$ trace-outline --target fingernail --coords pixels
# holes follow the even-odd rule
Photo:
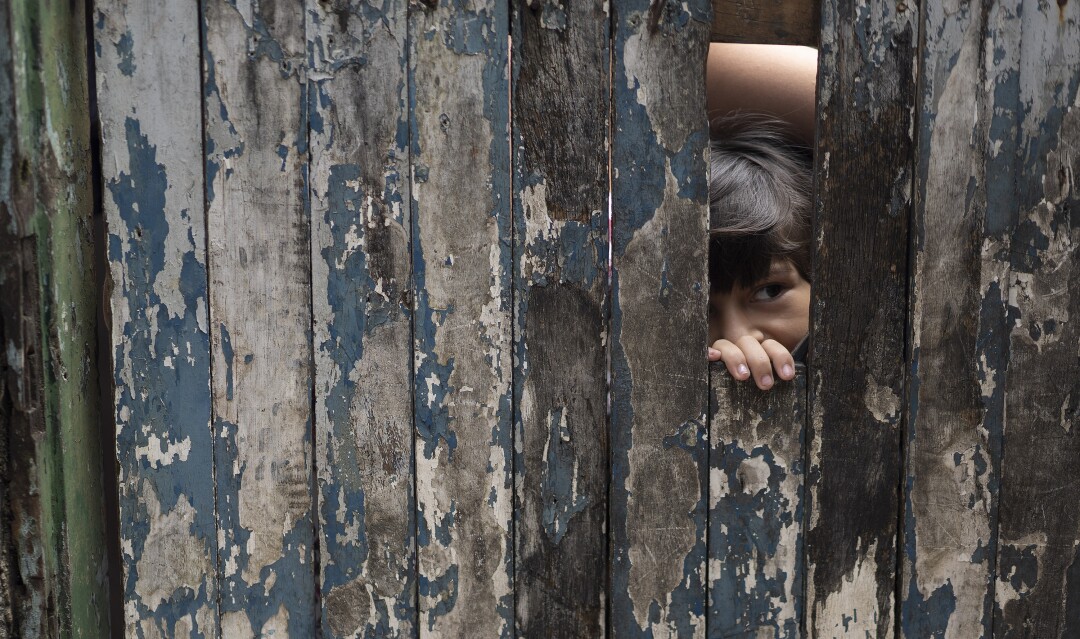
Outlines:
[[[748,373],[748,369],[746,365],[742,364],[740,364],[737,369],[740,376],[741,375],[747,375]]]
[[[773,380],[771,376],[767,375],[761,378],[761,384],[764,386],[770,386],[773,382]]]
[[[791,377],[793,374],[793,369],[791,365],[785,364],[782,369],[783,376],[787,377]]]

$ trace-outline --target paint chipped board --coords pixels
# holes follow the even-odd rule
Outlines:
[[[910,300],[910,355],[904,463],[905,467],[900,622],[904,637],[992,637],[993,580],[995,555],[995,526],[1003,386],[996,379],[995,349],[986,343],[1003,328],[993,315],[1003,312],[997,264],[991,260],[985,269],[980,255],[988,187],[1004,177],[986,171],[988,124],[995,106],[984,85],[994,46],[986,31],[996,9],[976,3],[950,9],[931,1],[925,7],[918,122]]]
[[[995,637],[1068,637],[1080,634],[1080,514],[1068,505],[1080,500],[1080,488],[1076,484],[1080,455],[1080,362],[1077,353],[1080,331],[1074,319],[1080,311],[1080,198],[1076,192],[1080,162],[1080,4],[1065,1],[1043,5],[1012,3],[997,7],[988,34],[994,65],[986,74],[992,80],[994,104],[983,111],[989,119],[988,181],[1004,183],[995,194],[995,205],[987,209],[983,230],[984,307],[990,320],[979,336],[994,345],[985,355],[985,384],[1003,386],[1002,425],[990,423],[990,432],[1002,437],[994,631]],[[994,153],[1007,153],[1007,160],[999,161]],[[1010,121],[1003,116],[1010,113],[1020,116]],[[1014,144],[998,146],[1008,137]]]
[[[267,636],[309,637],[316,635],[312,451],[312,355],[309,221],[307,207],[306,39],[304,6],[283,0],[251,4],[209,0],[203,6],[207,226],[216,492],[220,533],[219,548],[221,635],[230,637]]]
[[[193,1],[154,5],[111,1],[97,3],[94,26],[108,268],[116,451],[119,473],[119,513],[125,635],[213,636],[217,635],[217,531],[214,499],[210,385],[210,360],[202,158],[198,5]]]
[[[797,366],[797,378],[763,393],[750,383],[733,379],[720,362],[710,365],[710,411],[709,588],[708,609],[709,637],[762,636],[794,639],[802,636],[800,629],[803,609],[803,505],[806,381],[804,366]]]
[[[0,568],[0,593],[0,635],[27,638],[101,636],[109,631],[104,579],[105,550],[98,407],[95,266],[93,228],[93,170],[91,162],[86,11],[84,3],[49,4],[20,0],[4,3],[0,11],[0,196],[0,330],[4,355],[0,369],[0,411],[5,475],[0,497],[3,550]]]
[[[316,465],[319,474],[321,637],[412,637],[415,633],[415,560],[413,487],[412,358],[407,66],[407,2],[400,0],[380,5],[354,0],[331,5],[308,1],[309,78],[313,299],[315,333]]]
[[[894,635],[894,602],[901,431],[904,392],[908,225],[910,213],[913,110],[915,91],[915,51],[918,39],[917,3],[863,5],[845,0],[828,0],[823,4],[818,90],[816,241],[811,316],[808,499],[807,633],[813,637],[831,637],[841,633],[888,637]]]
[[[513,4],[513,123],[515,157],[514,194],[515,381],[516,485],[516,545],[517,631],[525,637],[604,636],[607,575],[607,540],[606,529],[608,473],[607,382],[608,129],[610,98],[610,22],[606,3],[600,1],[571,4],[520,1]]]
[[[705,633],[708,372],[705,354],[708,286],[706,272],[707,190],[705,159],[708,131],[705,113],[704,73],[711,13],[708,1],[660,5],[643,0],[620,0],[614,3],[613,265],[612,294],[611,398],[612,473],[610,493],[611,595],[611,632],[618,637],[659,636],[700,637]]]
[[[420,636],[511,636],[514,630],[513,585],[511,403],[511,197],[509,123],[509,4],[487,0],[466,4],[444,0],[415,6],[410,17],[411,148],[413,188],[413,262],[416,296],[414,321],[417,533]]]
[[[743,0],[712,0],[713,14],[711,40],[715,42],[817,46],[820,34],[821,0],[761,0],[750,2]]]

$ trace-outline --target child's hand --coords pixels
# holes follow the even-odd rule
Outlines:
[[[775,377],[785,380],[792,380],[795,375],[794,360],[788,349],[775,340],[767,339],[761,342],[749,335],[745,335],[733,342],[726,339],[718,339],[708,350],[708,361],[723,361],[732,376],[739,380],[747,380],[752,374],[757,386],[763,390],[768,390],[774,385]]]

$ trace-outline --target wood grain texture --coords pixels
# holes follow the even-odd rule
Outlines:
[[[1080,237],[1080,201],[1076,189],[1080,157],[1080,9],[1075,1],[1041,5],[1004,3],[990,18],[994,68],[990,74],[995,104],[989,134],[991,149],[997,151],[998,141],[1012,137],[1015,143],[1000,149],[1012,157],[987,170],[989,179],[1004,182],[997,205],[987,211],[984,227],[984,268],[1003,274],[985,295],[1003,330],[987,335],[998,348],[987,367],[1004,374],[1003,443],[1000,477],[1000,512],[994,630],[995,637],[1071,637],[1080,631],[1080,513],[1065,504],[1075,503],[1080,495],[1075,479],[1080,460],[1080,361],[1077,357],[1080,330],[1074,320],[1080,310],[1080,265],[1077,248]],[[1002,110],[1020,116],[1010,121],[998,116]]]
[[[309,61],[313,299],[315,334],[316,457],[319,476],[321,637],[413,637],[416,631],[412,397],[411,384],[412,353],[407,80],[407,2],[375,3],[351,0],[333,3],[307,2]]]
[[[410,16],[411,149],[413,186],[413,265],[417,298],[414,315],[417,532],[420,636],[510,637],[514,632],[513,583],[511,400],[512,357],[511,346],[511,203],[508,58],[509,4],[486,0],[467,4],[444,0],[414,7]]]
[[[302,5],[284,0],[254,4],[212,0],[204,4],[205,141],[209,247],[210,317],[217,510],[220,529],[219,548],[221,635],[231,637],[264,636],[303,638],[316,634],[312,452],[312,356],[309,221],[307,207],[307,153],[305,12]]]
[[[782,383],[764,393],[751,384],[733,379],[720,362],[710,366],[711,405],[710,410],[709,561],[708,637],[761,637],[800,638],[803,606],[803,507],[806,382],[805,369],[799,365],[797,377],[790,383]]]
[[[4,568],[0,569],[11,599],[8,611],[0,613],[0,635],[28,638],[101,636],[108,630],[107,603],[103,596],[105,551],[98,408],[96,316],[98,300],[94,284],[93,203],[87,52],[86,5],[82,2],[59,4],[17,1],[3,3],[0,42],[0,105],[4,112],[0,125],[0,225],[0,320],[4,353],[0,394],[0,415],[8,483],[1,487]]]
[[[704,354],[708,284],[706,278],[707,186],[705,160],[708,131],[705,115],[704,71],[711,6],[703,1],[679,5],[650,3],[646,0],[620,0],[614,3],[613,266],[611,339],[612,343],[612,474],[610,494],[611,568],[611,633],[618,637],[704,636],[705,627],[708,373]]]
[[[160,7],[112,1],[97,4],[94,29],[108,256],[116,447],[119,470],[121,558],[125,618],[123,622],[126,636],[218,636],[217,533],[214,498],[205,224],[203,190],[198,3],[176,2]]]
[[[713,14],[711,40],[717,42],[817,46],[820,34],[821,0],[712,0]]]
[[[604,632],[607,571],[607,539],[606,532],[608,477],[607,378],[608,132],[610,97],[610,21],[605,3],[593,2],[564,6],[556,2],[535,3],[517,2],[513,4],[513,123],[515,158],[514,192],[515,262],[515,424],[519,455],[516,467],[516,569],[518,634],[527,637],[603,636]]]
[[[993,263],[985,270],[980,253],[989,178],[997,182],[1005,176],[986,174],[988,119],[993,116],[994,100],[985,93],[986,64],[995,57],[986,35],[988,7],[977,3],[956,8],[937,1],[924,4],[917,142],[910,306],[910,354],[905,453],[905,480],[900,620],[903,637],[991,637],[998,473],[1001,428],[1002,390],[994,379],[993,347],[986,346],[1001,329],[997,320],[982,317],[985,307],[1001,309],[1000,281]]]
[[[907,249],[912,184],[911,165],[916,45],[918,38],[917,6],[909,3],[864,5],[846,0],[831,0],[824,3],[818,89],[816,248],[812,278],[810,366],[810,433],[807,624],[809,637],[830,637],[846,633],[885,638],[893,636],[897,525],[901,474],[900,439],[904,409]]]

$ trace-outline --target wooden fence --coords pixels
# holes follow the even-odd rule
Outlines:
[[[180,0],[165,2],[8,0],[0,5],[0,412],[0,638],[15,637],[743,637],[1080,637],[1080,261],[1080,2],[743,2],[727,0],[581,2],[465,0]],[[709,39],[819,45],[815,247],[809,367],[765,395],[706,366],[706,211],[704,62]]]

